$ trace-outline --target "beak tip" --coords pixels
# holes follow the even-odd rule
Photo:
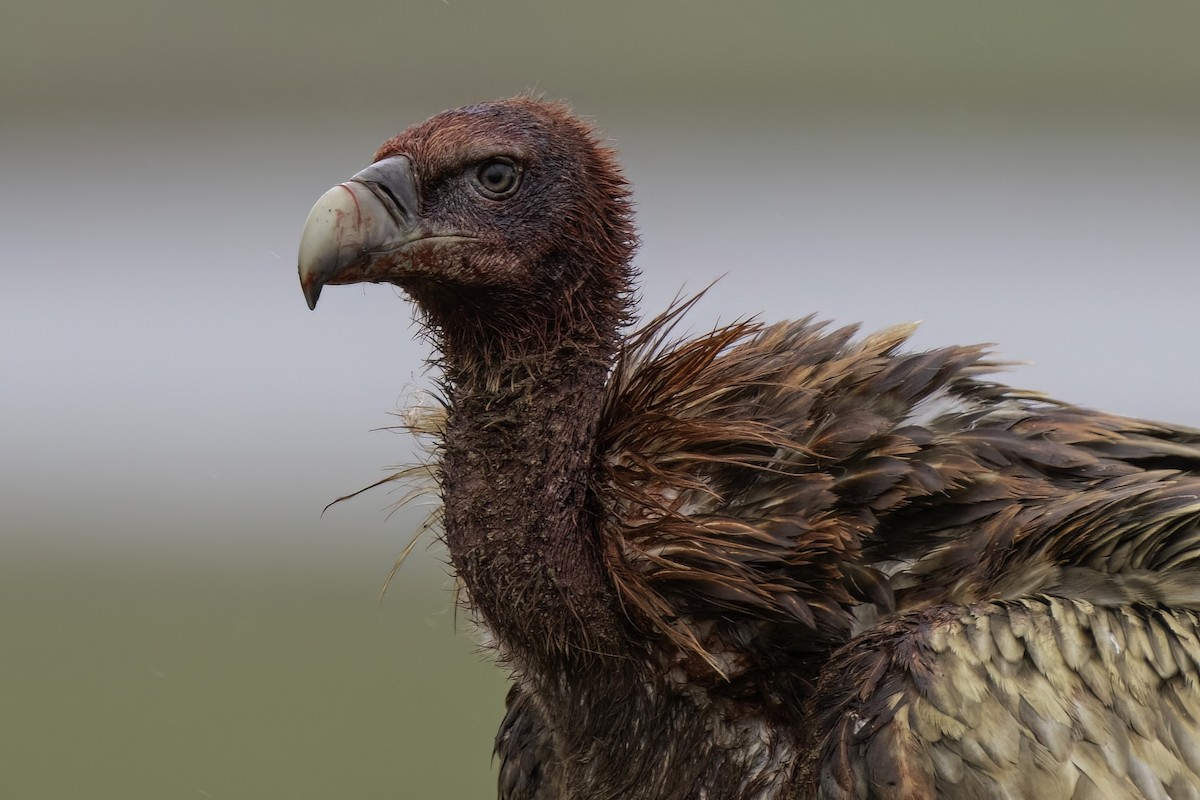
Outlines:
[[[310,310],[315,310],[321,291],[322,287],[320,283],[312,282],[310,283],[303,283],[302,287],[307,304]]]

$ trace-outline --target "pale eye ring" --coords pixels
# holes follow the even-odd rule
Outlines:
[[[517,164],[509,159],[500,157],[494,157],[483,161],[478,164],[474,172],[474,183],[476,188],[481,194],[490,199],[501,200],[509,198],[516,192],[520,184],[521,176],[521,171]]]

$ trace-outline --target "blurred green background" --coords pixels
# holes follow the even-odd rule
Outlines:
[[[769,320],[812,312],[875,325],[925,318],[918,344],[998,340],[1006,357],[1035,361],[1011,380],[1094,406],[1200,426],[1194,328],[1200,285],[1200,5],[1184,2],[601,2],[410,0],[405,2],[8,2],[0,12],[0,628],[0,798],[466,798],[491,794],[490,742],[502,709],[503,681],[454,602],[441,549],[419,547],[382,602],[376,594],[424,510],[386,514],[396,496],[380,490],[320,514],[325,503],[413,457],[410,441],[376,430],[429,381],[406,304],[385,286],[326,291],[317,315],[306,310],[294,274],[295,240],[311,202],[363,166],[382,139],[442,108],[531,89],[569,100],[617,142],[634,183],[643,233],[644,307],[728,275],[696,311],[695,327],[759,310]]]

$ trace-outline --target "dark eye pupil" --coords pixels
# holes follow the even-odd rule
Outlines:
[[[493,164],[488,166],[485,172],[485,181],[492,187],[502,186],[507,181],[509,172],[505,166],[497,164]]]
[[[517,177],[517,171],[513,165],[503,161],[491,161],[482,165],[477,172],[477,177],[481,186],[490,192],[498,194],[509,192],[515,188]]]

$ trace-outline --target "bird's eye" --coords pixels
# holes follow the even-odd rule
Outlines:
[[[475,172],[475,184],[480,193],[491,199],[501,200],[512,196],[516,191],[520,183],[521,173],[517,165],[508,159],[498,158],[491,158],[479,164]]]

